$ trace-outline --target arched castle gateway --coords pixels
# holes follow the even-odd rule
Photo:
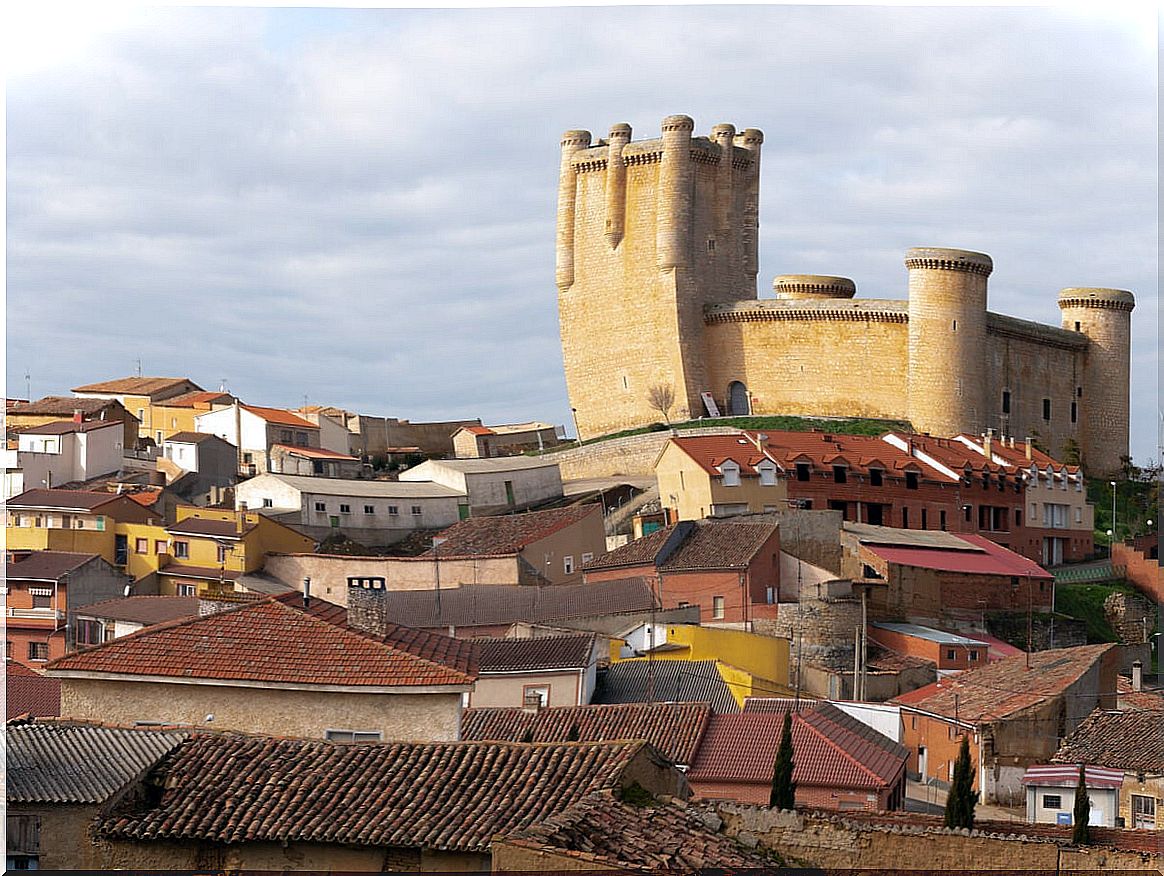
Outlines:
[[[860,299],[852,279],[790,274],[775,278],[776,299],[757,300],[759,172],[762,132],[720,123],[708,137],[693,137],[693,119],[679,114],[665,119],[657,139],[632,141],[630,125],[613,125],[609,137],[594,143],[587,131],[567,131],[562,140],[557,238],[557,280],[565,370],[570,400],[584,437],[648,424],[662,419],[647,399],[652,385],[674,387],[673,421],[706,413],[701,394],[709,392],[721,412],[907,419],[918,431],[944,435],[993,429],[1007,436],[1039,435],[1052,453],[1059,454],[1069,438],[1078,441],[1091,473],[1113,473],[1128,450],[1130,316],[1135,300],[1129,291],[1093,288],[1066,288],[1059,293],[1062,329],[987,311],[987,283],[993,264],[986,254],[943,248],[917,248],[907,251],[908,300]]]

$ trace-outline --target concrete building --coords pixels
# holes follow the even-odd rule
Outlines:
[[[339,532],[362,544],[373,546],[389,545],[420,529],[436,530],[450,526],[460,519],[466,498],[465,493],[441,484],[423,481],[417,482],[343,479],[270,473],[239,483],[234,494],[238,509],[255,510],[296,527],[320,540]]]
[[[215,435],[238,448],[240,474],[254,476],[271,470],[270,450],[273,445],[280,444],[312,448],[320,448],[320,430],[318,426],[287,410],[235,403],[231,406],[195,416],[196,431]]]
[[[1026,816],[1028,823],[1073,824],[1075,796],[1081,765],[1069,765],[1037,765],[1029,767],[1023,777],[1022,783],[1026,789]],[[1084,765],[1085,785],[1089,801],[1089,827],[1115,827],[1119,809],[1119,791],[1124,777],[1121,770]]]
[[[359,478],[370,472],[358,459],[345,453],[337,452],[323,448],[299,447],[275,443],[270,449],[270,473],[341,479],[352,479]]]
[[[215,491],[235,484],[238,479],[238,456],[236,447],[213,434],[185,431],[172,434],[163,441],[161,458],[156,463],[158,469],[166,473],[168,481],[172,482],[186,475],[190,481],[183,481],[182,492],[193,500],[194,496],[208,496]]]
[[[875,622],[868,627],[868,639],[892,651],[929,661],[935,665],[940,675],[977,667],[988,662],[989,645],[984,641],[916,624],[885,622]]]
[[[23,430],[18,436],[17,461],[23,477],[23,484],[28,487],[50,489],[70,483],[82,483],[101,476],[116,474],[122,468],[124,432],[120,423],[107,421],[82,422],[79,414],[74,421],[48,423]]]
[[[201,387],[187,378],[167,377],[144,377],[136,376],[105,381],[73,388],[76,398],[116,400],[136,417],[139,431],[135,438],[148,439],[160,446],[165,435],[169,434],[164,421],[155,416],[153,406],[163,401],[192,393],[202,393]]]
[[[487,426],[477,425],[464,426],[456,430],[452,437],[455,456],[459,458],[486,458],[516,456],[531,450],[540,450],[558,445],[561,441],[556,426],[539,422]]]
[[[32,489],[7,501],[6,550],[11,554],[48,550],[98,555],[115,566],[123,567],[127,564],[128,544],[125,533],[116,531],[119,524],[136,524],[151,525],[160,522],[157,512],[138,503],[125,495],[84,491]]]
[[[787,508],[788,482],[783,469],[758,434],[742,432],[738,435],[673,437],[664,447],[654,464],[661,504],[673,511],[679,520],[694,520],[745,513],[775,512]]]
[[[453,489],[467,496],[471,514],[476,515],[502,513],[527,509],[563,496],[562,480],[556,463],[540,459],[520,457],[497,459],[460,459],[430,460],[401,472],[399,480],[409,482],[430,481]]]
[[[601,649],[593,633],[522,639],[511,638],[486,640],[479,643],[480,673],[467,703],[474,708],[497,708],[529,706],[535,708],[588,705],[594,692],[596,683],[596,671]]]
[[[78,414],[82,422],[117,422],[123,425],[122,447],[127,451],[135,448],[139,437],[139,420],[114,398],[81,398],[50,396],[31,402],[17,402],[6,407],[5,422],[8,430],[19,431],[28,428],[52,423],[76,421]]]
[[[987,280],[994,267],[988,254],[924,246],[907,251],[908,300],[858,299],[852,279],[787,273],[774,279],[775,299],[757,300],[761,132],[718,123],[707,136],[695,136],[693,119],[677,114],[663,119],[661,137],[632,142],[630,125],[614,124],[608,137],[594,142],[589,131],[569,130],[561,137],[556,276],[567,388],[583,438],[646,425],[661,418],[649,398],[655,386],[672,389],[676,401],[670,415],[675,422],[708,414],[789,414],[887,418],[909,421],[918,432],[980,434],[990,427],[1005,435],[1039,435],[1056,453],[1071,439],[1082,449],[1084,466],[1098,476],[1116,472],[1128,450],[1131,292],[1116,289],[1068,288],[1059,293],[1061,328],[988,312]]]

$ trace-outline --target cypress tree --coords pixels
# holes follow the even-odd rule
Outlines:
[[[980,794],[972,790],[975,772],[971,762],[968,740],[967,736],[963,734],[958,756],[955,762],[952,782],[948,794],[944,821],[946,828],[957,829],[961,828],[972,829],[974,820],[974,809]]]
[[[1073,814],[1073,822],[1072,842],[1077,845],[1085,845],[1089,843],[1089,831],[1090,801],[1085,782],[1085,767],[1082,763],[1079,768],[1079,777],[1075,792]]]
[[[566,739],[567,742],[577,742],[580,738],[580,733],[577,724],[572,724],[569,729]]]
[[[769,807],[785,810],[795,809],[795,784],[792,780],[794,768],[792,738],[792,716],[790,711],[785,713],[782,732],[775,761]]]

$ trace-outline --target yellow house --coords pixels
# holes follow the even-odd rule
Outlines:
[[[243,590],[236,582],[243,575],[261,569],[269,552],[301,553],[313,551],[315,544],[313,539],[256,512],[211,509],[194,506],[179,506],[176,510],[176,522],[168,526],[150,525],[129,525],[119,528],[126,536],[129,552],[127,570],[137,580],[156,573],[158,577],[158,592],[163,595],[191,596]]]
[[[105,381],[72,388],[77,398],[98,399],[116,399],[137,419],[140,438],[153,438],[159,445],[166,434],[165,428],[154,414],[154,407],[165,401],[171,401],[183,395],[200,394],[202,389],[188,378],[169,377],[136,376]],[[193,426],[187,426],[185,431],[193,431]]]
[[[226,407],[231,407],[235,398],[226,392],[208,391],[194,391],[150,404],[147,409],[148,419],[143,422],[143,435],[147,434],[159,444],[170,436],[183,432],[197,432],[195,417],[204,413]]]
[[[127,543],[120,527],[127,525],[147,525],[159,523],[160,519],[155,513],[125,495],[86,491],[36,489],[27,491],[7,501],[6,550],[12,552],[47,550],[97,554],[113,565],[124,568],[127,563]]]
[[[776,511],[786,508],[787,490],[785,481],[779,477],[780,467],[759,438],[747,433],[727,435],[689,436],[671,438],[664,446],[654,464],[662,507],[677,510],[678,519],[691,520],[753,512]]]
[[[748,696],[782,696],[792,693],[789,683],[789,640],[738,630],[700,626],[693,624],[657,625],[655,639],[660,640],[653,650],[654,660],[715,661],[717,670],[729,688],[733,697],[741,707]],[[614,639],[611,643],[611,661],[648,660],[649,650],[633,648],[633,636],[625,640]]]

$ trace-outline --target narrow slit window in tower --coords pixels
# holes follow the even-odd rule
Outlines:
[[[1003,390],[1002,395],[1002,413],[1007,414],[1011,413],[1011,394],[1009,390]]]
[[[1051,399],[1047,398],[1043,398],[1043,419],[1048,422],[1051,420],[1051,413],[1052,409],[1051,404]]]

